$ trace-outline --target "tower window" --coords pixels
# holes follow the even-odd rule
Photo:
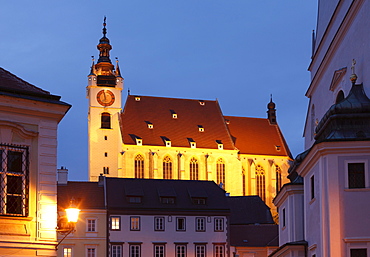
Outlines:
[[[105,155],[106,158],[108,155],[108,153],[106,151],[104,155]]]
[[[348,187],[351,188],[365,188],[365,163],[348,163]]]
[[[105,112],[101,114],[101,128],[104,129],[111,129],[111,115],[108,113]]]
[[[109,174],[109,167],[103,167],[103,174]]]

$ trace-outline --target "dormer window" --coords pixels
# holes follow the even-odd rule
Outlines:
[[[165,146],[167,147],[171,147],[171,140],[166,137],[163,136],[161,137],[164,142]]]
[[[192,203],[195,205],[206,205],[206,198],[194,197],[192,199]]]
[[[178,117],[177,113],[173,110],[170,110],[171,114],[173,119],[177,119]]]
[[[199,100],[199,104],[202,106],[206,105],[204,104],[206,103],[202,100]]]
[[[138,96],[135,96],[135,101],[140,101],[142,99]]]
[[[218,144],[218,149],[221,150],[223,150],[223,144],[221,140],[216,140],[217,146]]]
[[[230,120],[226,119],[225,118],[225,123],[228,124],[230,124]]]
[[[160,199],[162,204],[175,204],[175,197],[161,197]]]
[[[282,146],[276,145],[275,148],[276,146],[276,151],[280,151],[281,147]]]
[[[135,139],[136,141],[136,145],[141,146],[142,146],[142,139],[140,137],[136,137]]]
[[[128,196],[128,202],[130,203],[134,203],[138,204],[136,203],[141,203],[142,201],[142,197],[140,196]]]
[[[171,147],[171,141],[165,141],[166,148],[167,147]]]
[[[196,148],[196,142],[191,138],[187,138],[189,142],[191,148]]]
[[[199,132],[204,132],[204,127],[202,125],[198,125],[198,128]]]
[[[153,129],[153,127],[154,127],[152,123],[148,121],[146,121],[147,125],[149,129]]]

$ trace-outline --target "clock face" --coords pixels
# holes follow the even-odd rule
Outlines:
[[[102,90],[98,92],[97,97],[97,101],[98,101],[100,105],[105,106],[109,106],[113,104],[115,100],[115,96],[114,96],[113,92],[112,92],[108,90]]]

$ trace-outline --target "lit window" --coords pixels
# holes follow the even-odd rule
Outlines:
[[[87,248],[87,257],[96,257],[96,248]]]
[[[220,232],[224,231],[224,219],[222,218],[215,218],[214,221],[215,222],[214,225],[214,231],[216,232]]]
[[[186,219],[183,217],[179,218],[176,218],[176,230],[179,231],[185,231],[186,229]]]
[[[154,230],[157,231],[164,231],[165,229],[165,221],[164,217],[155,217],[154,220]]]
[[[205,220],[205,218],[203,217],[199,217],[197,218],[196,219],[196,231],[198,232],[202,232],[206,231]]]
[[[199,176],[199,172],[198,168],[199,170],[198,162],[196,158],[192,158],[190,161],[190,180],[198,180]]]
[[[165,245],[163,244],[155,244],[154,247],[154,257],[165,257]]]
[[[28,216],[28,170],[29,160],[28,147],[23,147],[0,144],[0,156],[1,160],[0,179],[0,215],[23,216]]]
[[[204,132],[204,127],[202,125],[198,125],[198,128],[199,132]]]
[[[140,229],[140,217],[130,217],[130,230],[133,231],[139,231]]]
[[[90,232],[96,232],[96,220],[94,219],[87,219],[87,231]]]
[[[365,164],[363,163],[348,163],[348,188],[365,188]]]
[[[186,257],[186,245],[178,245],[180,244],[176,245],[175,249],[176,251],[176,257]]]
[[[206,257],[206,245],[202,244],[199,244],[195,245],[195,257]]]
[[[101,128],[104,129],[111,129],[111,115],[108,113],[105,112],[101,114]]]
[[[116,216],[112,216],[111,219],[111,230],[118,230],[122,229],[120,227],[120,217]]]
[[[224,189],[225,189],[225,164],[223,159],[221,157],[219,160],[218,158],[216,165],[217,181],[216,181],[218,185]]]
[[[168,156],[166,156],[163,160],[163,179],[172,179],[172,161],[170,157]]]
[[[63,257],[72,257],[72,248],[68,247],[64,247],[66,248],[63,248]]]
[[[129,247],[129,257],[140,257],[141,255],[141,247],[140,245],[132,244]]]
[[[115,257],[122,257],[122,245],[111,245],[111,251],[112,255],[110,256]]]
[[[141,154],[137,154],[134,161],[135,167],[135,178],[144,178],[144,158]]]
[[[256,171],[256,183],[257,195],[259,195],[262,200],[265,201],[265,173],[263,168],[261,165],[257,165],[255,169]]]
[[[218,257],[223,257],[225,256],[224,253],[225,252],[224,245],[215,245],[214,248],[215,255],[213,256]]]

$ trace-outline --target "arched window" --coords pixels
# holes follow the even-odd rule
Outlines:
[[[277,164],[276,167],[276,194],[278,193],[282,185],[282,180],[281,169]]]
[[[221,157],[219,160],[218,158],[216,165],[217,181],[216,181],[219,186],[220,184],[222,188],[225,189],[225,164],[223,159]]]
[[[341,90],[340,90],[337,95],[335,103],[337,104],[338,103],[342,101],[342,99],[343,101],[345,97],[344,96],[344,92]]]
[[[105,112],[101,114],[101,128],[104,129],[111,129],[111,115],[109,113]]]
[[[168,156],[166,156],[163,160],[163,179],[172,179],[172,161],[170,157]]]
[[[259,195],[262,200],[265,201],[265,172],[262,166],[261,165],[257,165],[255,171],[256,169],[256,181],[257,195]]]
[[[137,154],[134,160],[135,164],[135,178],[144,178],[144,158],[141,154]]]
[[[190,180],[197,180],[199,179],[198,172],[199,174],[198,169],[198,162],[196,158],[192,158],[190,161]]]

